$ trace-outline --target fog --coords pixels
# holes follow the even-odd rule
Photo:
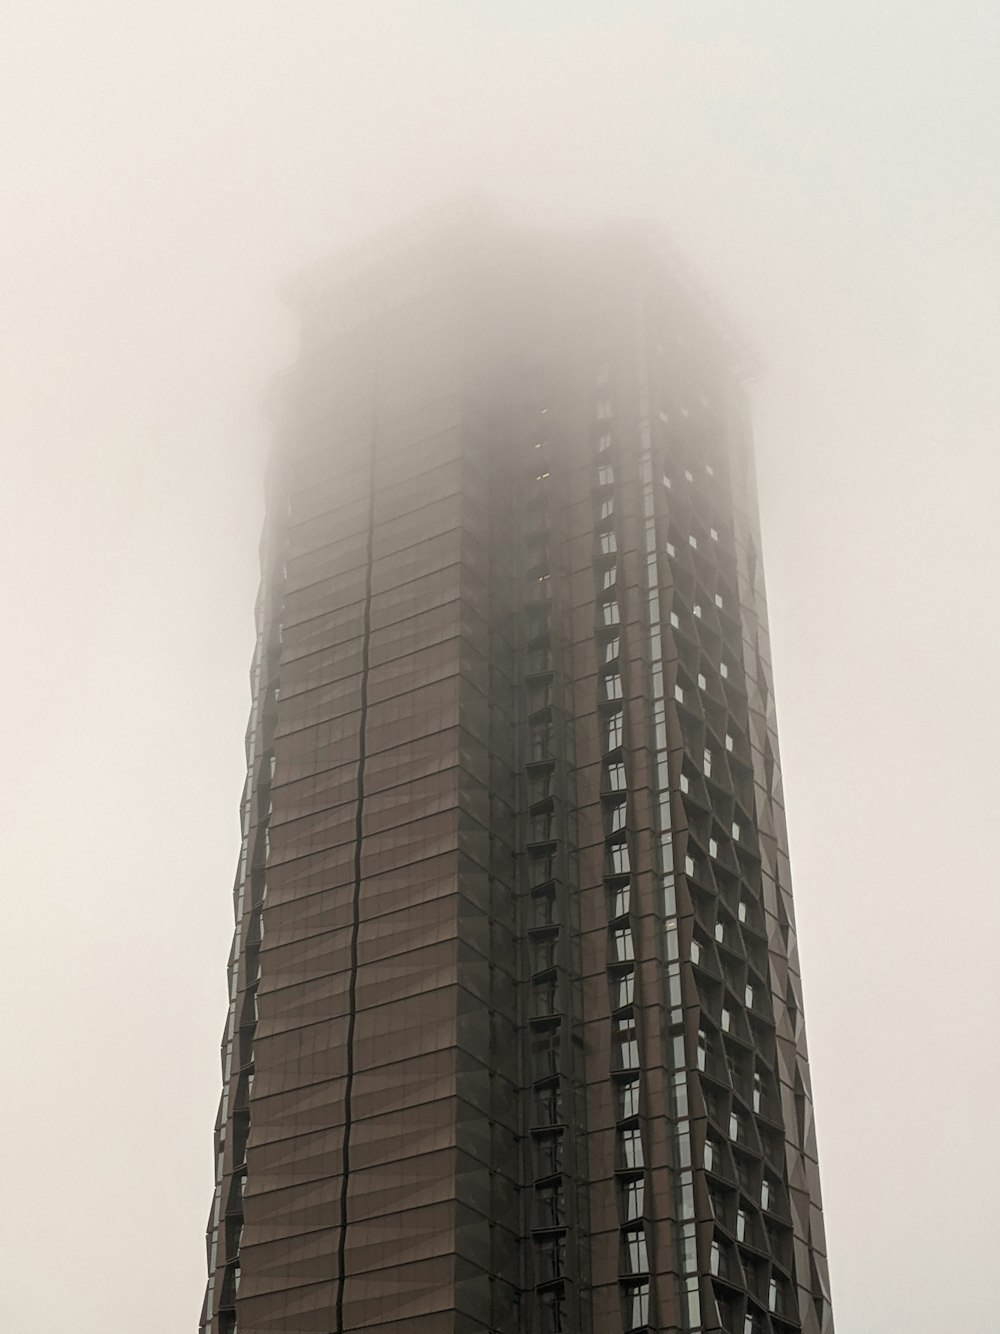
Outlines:
[[[202,1294],[238,824],[270,379],[293,355],[295,330],[281,293],[290,275],[348,242],[471,187],[489,190],[513,220],[569,226],[632,213],[660,218],[757,348],[764,371],[753,390],[769,606],[835,1310],[839,1334],[983,1330],[998,1227],[996,881],[998,452],[1000,9],[970,0],[837,6],[724,2],[208,0],[8,1],[0,20],[2,143],[3,542],[7,648],[2,660],[4,717],[3,1188],[1,1326],[95,1334],[140,1323],[146,1334],[195,1329]]]

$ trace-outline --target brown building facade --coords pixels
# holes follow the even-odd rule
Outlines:
[[[236,910],[203,1329],[211,1334],[626,1334],[635,1331],[832,1334],[832,1323],[780,778],[750,439],[737,348],[651,229],[619,228],[585,236],[538,236],[467,216],[357,255],[301,288],[302,355],[285,388],[269,476]]]

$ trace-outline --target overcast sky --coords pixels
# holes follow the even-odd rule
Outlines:
[[[2,489],[7,646],[3,658],[2,1182],[0,1324],[6,1330],[193,1332],[200,1307],[238,827],[269,379],[293,355],[294,329],[280,292],[288,275],[347,241],[473,185],[491,190],[514,219],[562,224],[632,213],[659,216],[756,344],[767,371],[754,390],[765,559],[836,1319],[839,1334],[991,1331],[998,1219],[996,806],[1000,284],[1000,9],[994,3],[556,0],[348,2],[333,0],[5,0],[0,18]]]

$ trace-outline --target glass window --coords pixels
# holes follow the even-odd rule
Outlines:
[[[614,598],[601,604],[601,614],[602,624],[606,626],[617,626],[620,622],[620,614],[617,599]]]
[[[610,897],[609,914],[612,919],[622,917],[628,914],[630,906],[630,883],[626,881],[614,886]]]
[[[714,1170],[716,1154],[714,1144],[712,1140],[706,1138],[704,1149],[704,1164],[705,1170],[710,1172]]]
[[[598,467],[598,485],[603,486],[614,484],[614,473],[613,468],[609,463]]]
[[[739,841],[741,834],[741,829],[739,824],[733,821],[731,828],[731,835],[733,839]]]
[[[627,802],[623,799],[612,803],[606,806],[606,826],[609,833],[624,830],[626,825],[627,809]]]
[[[751,983],[747,983],[745,987],[744,1000],[745,1004],[748,1009],[752,1009],[754,1004],[754,989]]]
[[[596,414],[599,420],[609,419],[612,414],[612,407],[610,399],[605,398],[598,401],[596,408]]]
[[[727,1007],[723,1007],[721,1013],[721,1027],[723,1032],[730,1032],[731,1028],[731,1014]]]
[[[690,786],[688,777],[682,773],[679,782],[681,792],[687,794],[689,791]]]
[[[534,1013],[536,1017],[552,1016],[558,1013],[558,985],[556,979],[547,979],[536,984],[533,988]]]
[[[599,515],[602,520],[612,517],[614,513],[614,500],[613,496],[608,496],[602,500],[600,507]]]
[[[683,689],[680,684],[675,684],[674,689],[674,698],[679,702],[683,703],[684,699],[684,694]]]
[[[705,748],[703,754],[703,771],[707,777],[711,777],[712,769],[712,756],[711,751],[707,748]]]
[[[547,798],[551,795],[552,780],[553,772],[549,769],[532,771],[529,775],[528,786],[529,801],[533,804]]]
[[[717,541],[719,540],[719,536],[718,531],[714,528],[710,528],[710,536],[712,540]]]
[[[545,893],[532,895],[533,925],[537,927],[551,926],[558,922],[557,905],[554,890]]]
[[[708,1057],[711,1051],[711,1043],[706,1031],[703,1029],[699,1029],[696,1053],[696,1062],[699,1070],[705,1071],[707,1065]]]
[[[634,950],[632,934],[629,927],[615,928],[612,933],[612,949],[613,957],[616,962],[631,962],[634,958]]]
[[[560,1035],[558,1027],[537,1031],[532,1040],[533,1079],[544,1079],[557,1074],[559,1065],[559,1043]]]
[[[701,673],[698,673],[697,680],[698,688],[703,691],[707,688],[707,684],[705,676]]]
[[[724,678],[728,678],[729,672],[728,665],[724,662],[720,662],[720,675]]]
[[[562,1169],[563,1144],[562,1131],[551,1131],[534,1137],[536,1174],[539,1178],[558,1174]]]
[[[606,665],[614,662],[618,659],[620,648],[620,642],[618,636],[615,636],[606,640],[603,647],[603,660]]]
[[[532,856],[529,860],[529,887],[538,888],[553,878],[554,870],[554,855],[550,852],[539,856]]]
[[[603,677],[605,695],[608,700],[619,700],[623,698],[622,681],[619,672],[610,672]]]
[[[676,550],[673,544],[669,540],[666,544],[666,549],[668,556],[672,557],[676,557]]]
[[[732,736],[726,733],[725,740],[725,746],[726,750],[732,752],[734,743]]]
[[[699,942],[693,939],[691,943],[690,957],[692,962],[697,965],[701,963],[702,952],[702,948]]]
[[[626,1221],[634,1221],[642,1218],[644,1203],[644,1177],[632,1177],[625,1180],[622,1184],[622,1211]]]
[[[623,737],[623,714],[621,710],[615,710],[607,715],[605,721],[605,747],[608,751],[617,749],[622,745]]]
[[[615,1040],[618,1069],[637,1069],[639,1064],[636,1024],[634,1014],[615,1021]]]
[[[613,973],[610,978],[612,1009],[621,1009],[634,1003],[634,971],[630,969],[626,972]]]
[[[638,1330],[649,1323],[649,1282],[638,1282],[625,1285],[624,1292],[626,1331]]]
[[[719,1241],[713,1238],[711,1245],[710,1258],[710,1270],[713,1275],[719,1275],[720,1271],[721,1253],[721,1249]]]
[[[670,611],[669,617],[670,625],[675,629],[679,628],[679,618],[676,612]]]
[[[555,966],[556,962],[557,936],[534,937],[532,948],[533,972],[541,972],[547,970]]]
[[[555,1234],[536,1238],[536,1260],[538,1281],[545,1282],[562,1277],[565,1265],[565,1234]]]
[[[754,1072],[753,1077],[752,1100],[752,1105],[755,1113],[761,1112],[762,1106],[762,1080],[759,1072]]]
[[[741,1125],[739,1114],[734,1111],[730,1113],[729,1122],[729,1138],[734,1142],[739,1142],[740,1138]]]
[[[779,1299],[779,1292],[778,1283],[776,1279],[772,1277],[769,1281],[768,1296],[768,1307],[770,1311],[777,1312],[780,1310]]]
[[[612,874],[626,874],[630,872],[630,862],[627,842],[615,842],[608,847],[609,867]]]
[[[562,1119],[561,1112],[561,1098],[558,1084],[551,1084],[535,1089],[535,1102],[536,1124],[552,1126],[560,1124]]]
[[[539,1219],[541,1227],[560,1227],[564,1225],[565,1219],[565,1197],[559,1184],[555,1183],[542,1186],[537,1189],[536,1198]]]
[[[640,1168],[644,1166],[642,1145],[640,1132],[638,1126],[627,1126],[619,1129],[619,1141],[622,1162],[626,1168]]]
[[[716,860],[718,856],[718,845],[716,839],[710,837],[709,842],[709,856]]]
[[[745,1241],[747,1232],[747,1214],[743,1209],[739,1209],[737,1213],[736,1224],[736,1234],[737,1240],[741,1242]]]
[[[614,531],[605,531],[600,534],[600,545],[601,553],[605,555],[615,554],[617,551],[616,535]]]
[[[541,1334],[569,1334],[567,1303],[563,1287],[543,1289],[539,1295],[541,1311]]]
[[[539,762],[551,757],[551,747],[552,733],[551,724],[547,722],[534,722],[530,725],[529,742],[529,753],[531,762]]]
[[[598,452],[605,452],[611,449],[612,443],[612,437],[610,433],[604,433],[599,436],[597,447]]]
[[[715,604],[719,609],[723,609],[723,600],[720,594],[715,594],[714,597]]]
[[[552,838],[553,826],[553,811],[549,808],[530,815],[529,842],[543,842],[548,841]]]
[[[765,1211],[771,1208],[773,1201],[772,1197],[773,1193],[770,1181],[766,1177],[762,1180],[761,1191],[761,1206]]]
[[[606,767],[607,779],[607,786],[610,791],[625,791],[627,786],[626,780],[625,765],[620,761],[610,762]]]
[[[626,1272],[636,1274],[648,1272],[648,1261],[645,1234],[643,1228],[629,1229],[624,1235],[625,1245]]]
[[[623,1121],[637,1116],[639,1111],[639,1093],[640,1081],[638,1076],[618,1083],[616,1087],[617,1091],[617,1115],[619,1120]]]
[[[692,548],[696,549],[698,545],[696,537],[693,535],[689,535],[689,543]]]

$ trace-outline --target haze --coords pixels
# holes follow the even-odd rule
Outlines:
[[[756,345],[766,370],[753,392],[777,690],[837,1328],[843,1334],[985,1330],[998,1223],[996,877],[998,399],[1000,10],[988,3],[825,5],[698,2],[217,0],[8,2],[0,19],[4,268],[1,330],[6,371],[3,544],[6,593],[4,835],[2,1328],[193,1331],[201,1301],[235,864],[270,379],[295,352],[281,284],[312,259],[471,187],[487,189],[516,220],[568,226],[631,213],[659,217]]]

